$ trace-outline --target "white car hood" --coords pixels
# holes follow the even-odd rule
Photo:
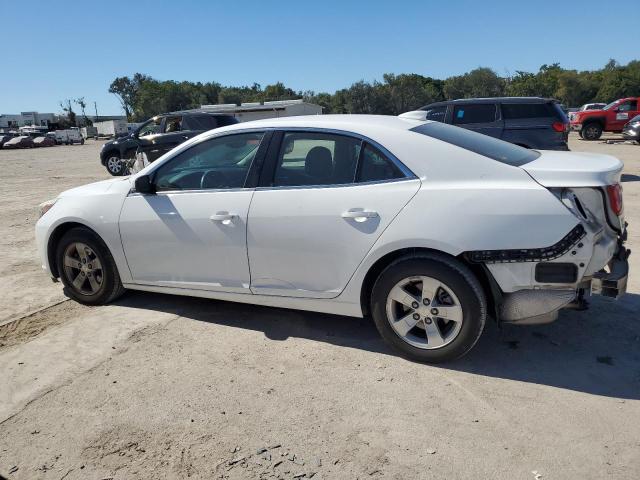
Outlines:
[[[540,157],[520,167],[526,171],[539,183],[546,187],[598,187],[619,183],[622,170],[624,165],[621,161],[613,156],[593,153],[550,151],[541,151]]]
[[[129,177],[120,178],[114,178],[92,183],[67,190],[61,193],[57,198],[70,197],[77,197],[107,193],[114,185],[126,187],[126,190],[130,188]]]

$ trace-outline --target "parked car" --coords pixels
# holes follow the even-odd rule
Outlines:
[[[451,124],[481,133],[527,148],[549,150],[569,150],[567,145],[569,125],[568,120],[559,103],[555,100],[536,97],[499,97],[497,98],[463,99],[433,103],[423,107],[418,111],[403,113],[400,117],[430,120]]]
[[[640,142],[640,115],[637,115],[627,122],[623,128],[622,134],[625,139],[630,140],[634,140]]]
[[[56,142],[56,141],[50,138],[51,137],[37,137],[33,139],[33,146],[36,147],[51,147],[55,146]]]
[[[0,133],[0,147],[1,147],[8,141],[16,136],[16,135],[8,133]]]
[[[588,103],[583,105],[579,108],[573,109],[569,109],[568,117],[570,121],[573,120],[574,114],[581,111],[594,110],[599,110],[606,106],[606,103]]]
[[[599,139],[604,131],[620,133],[623,129],[625,124],[632,118],[640,114],[639,102],[640,97],[632,97],[617,100],[607,105],[600,110],[589,110],[576,113],[571,122],[571,129],[578,131],[581,137],[586,140],[595,140]]]
[[[34,148],[35,147],[46,147],[55,146],[56,144],[55,140],[47,136],[40,136],[42,137],[37,137],[33,139]]]
[[[66,294],[80,303],[95,305],[112,301],[128,288],[354,316],[371,315],[383,338],[403,354],[415,360],[435,362],[456,359],[475,345],[489,316],[501,322],[542,323],[556,319],[559,310],[591,290],[616,298],[625,292],[628,268],[620,177],[623,163],[608,155],[530,150],[451,125],[386,116],[333,115],[268,119],[224,127],[190,139],[136,175],[75,188],[42,205],[36,232],[38,251],[46,273],[62,280]]]
[[[17,136],[10,139],[3,144],[2,148],[6,149],[19,148],[33,148],[34,146],[33,140],[30,136],[26,135],[20,135],[22,136]]]
[[[121,175],[127,171],[127,165],[123,160],[134,159],[137,152],[144,154],[150,164],[162,155],[181,143],[205,131],[228,125],[239,123],[232,115],[210,113],[202,111],[188,111],[186,112],[174,112],[156,116],[141,125],[129,135],[107,142],[103,145],[100,155],[101,162],[113,176]]]

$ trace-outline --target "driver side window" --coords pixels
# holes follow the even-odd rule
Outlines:
[[[154,182],[158,191],[177,190],[221,189],[242,188],[263,136],[262,132],[254,133],[234,134],[215,138],[199,143],[175,156],[156,171],[154,178]]]

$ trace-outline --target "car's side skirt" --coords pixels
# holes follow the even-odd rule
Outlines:
[[[265,295],[234,293],[160,286],[127,283],[122,285],[127,289],[194,297],[204,298],[250,304],[273,307],[310,311],[355,317],[363,317],[360,303],[343,302],[339,298],[327,299],[303,298],[269,295]]]

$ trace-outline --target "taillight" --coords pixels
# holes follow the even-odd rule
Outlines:
[[[565,123],[561,122],[553,122],[552,127],[555,131],[560,132],[564,132],[566,128],[566,127]]]
[[[608,185],[606,188],[607,194],[609,201],[610,206],[615,215],[620,216],[623,210],[623,204],[622,189],[621,184],[617,183],[612,185]]]

